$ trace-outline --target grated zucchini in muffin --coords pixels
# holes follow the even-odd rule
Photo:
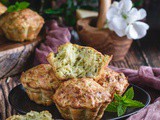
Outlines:
[[[40,112],[41,113],[34,111],[32,111],[30,112],[25,115],[14,115],[6,119],[7,120],[53,120],[52,117],[52,116],[48,111],[44,111]]]
[[[58,53],[56,54],[55,55],[52,51],[47,57],[48,62],[52,65],[54,73],[55,73],[56,77],[60,79],[60,80],[64,80],[72,78],[90,78],[97,79],[101,77],[102,73],[104,73],[104,68],[107,66],[111,59],[111,56],[105,55],[105,56],[101,54],[101,53],[90,47],[86,47],[73,44],[69,43],[63,45],[58,48]]]

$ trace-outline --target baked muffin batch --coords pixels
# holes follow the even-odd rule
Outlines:
[[[47,58],[49,64],[42,64],[35,67],[23,73],[20,80],[26,91],[30,99],[38,104],[41,104],[46,106],[50,105],[54,103],[58,109],[64,119],[77,120],[97,120],[101,119],[107,106],[112,100],[115,93],[122,95],[125,91],[129,84],[127,79],[123,73],[117,73],[107,67],[107,66],[111,59],[111,56],[103,55],[99,52],[92,48],[76,45],[69,43],[67,43],[59,47],[57,54],[50,53]]]

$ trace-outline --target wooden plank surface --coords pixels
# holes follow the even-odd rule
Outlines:
[[[26,69],[27,64],[30,64],[30,59],[33,52],[36,47],[40,42],[42,38],[41,37],[37,37],[34,41],[29,41],[21,43],[9,41],[5,38],[1,36],[0,39],[0,79],[2,78],[11,76],[17,74],[21,72],[25,69]]]
[[[138,41],[134,41],[129,51],[129,52],[124,60],[116,62],[111,62],[111,66],[112,65],[119,67],[129,68],[133,69],[137,69],[141,66],[145,66],[160,67],[160,30],[149,30],[147,36],[144,38]]]
[[[134,41],[129,52],[124,60],[116,62],[111,62],[110,66],[111,65],[119,67],[135,69],[137,69],[141,66],[147,66],[160,67],[160,31],[155,30],[151,30],[145,38],[139,41]],[[16,114],[18,114],[10,105],[8,101],[8,95],[10,90],[14,87],[19,84],[19,75],[11,78],[2,79],[0,82],[0,109],[1,119],[4,120],[11,115]],[[156,91],[153,89],[143,88],[149,92],[152,98],[152,103],[159,95],[160,97],[160,91]]]

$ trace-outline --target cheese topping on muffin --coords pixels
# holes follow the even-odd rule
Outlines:
[[[32,68],[27,71],[23,73],[20,79],[23,86],[24,87],[27,94],[30,99],[38,104],[42,104],[46,106],[48,106],[52,104],[53,102],[52,98],[51,98],[55,91],[59,86],[61,82],[55,76],[52,70],[52,67],[48,64],[42,64],[37,66],[33,68]]]
[[[0,19],[0,26],[5,36],[10,40],[22,42],[26,40],[30,40],[30,41],[35,39],[39,33],[44,23],[44,19],[37,13],[33,11],[30,9],[23,9],[25,10],[15,11],[17,12],[5,13]]]
[[[69,107],[69,106],[73,108],[94,108],[98,106],[103,103],[107,103],[111,102],[112,98],[112,95],[107,90],[92,79],[83,78],[81,79],[74,79],[67,81],[63,82],[60,86],[56,91],[56,92],[53,96],[53,98],[54,102],[60,106],[65,107]]]
[[[25,88],[27,83],[27,87],[30,86],[28,87],[35,88],[41,88],[47,90],[52,90],[58,88],[58,87],[60,83],[60,81],[54,76],[51,65],[47,64],[43,64],[39,65],[23,73],[22,74],[21,79],[20,79],[22,83],[24,86]]]

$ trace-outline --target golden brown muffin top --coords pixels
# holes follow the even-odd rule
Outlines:
[[[4,14],[7,9],[1,2],[0,4],[0,16],[1,14],[2,16],[3,12]]]
[[[30,69],[23,73],[22,74],[20,79],[22,84],[26,87],[37,88],[42,88],[48,90],[56,89],[59,85],[60,83],[54,75],[52,69],[52,67],[48,64],[42,64],[40,65],[39,65],[35,67]]]
[[[112,98],[112,95],[104,88],[92,79],[83,78],[81,79],[74,79],[67,81],[63,82],[60,86],[56,91],[56,92],[53,96],[53,98],[54,102],[58,104],[60,106],[65,107],[69,107],[67,106],[74,108],[94,108],[100,105],[101,104],[110,102]]]
[[[0,22],[0,27],[2,27],[4,32],[5,29],[5,34],[9,35],[8,36],[12,36],[8,34],[11,32],[13,33],[11,34],[16,34],[17,36],[18,37],[14,36],[14,39],[12,39],[12,37],[9,38],[16,41],[23,41],[31,37],[29,36],[33,34],[34,33],[29,33],[34,31],[36,30],[41,26],[44,24],[44,20],[39,14],[35,12],[30,9],[26,8],[28,9],[24,9],[19,11],[8,13],[6,13],[1,17]]]
[[[115,90],[117,94],[121,94],[120,95],[125,91],[128,86],[129,85],[128,80],[123,73],[120,73],[116,72],[109,68],[106,68],[105,71],[105,73],[102,78],[97,81],[97,83],[98,83],[102,86],[106,88],[110,91],[111,91]]]

